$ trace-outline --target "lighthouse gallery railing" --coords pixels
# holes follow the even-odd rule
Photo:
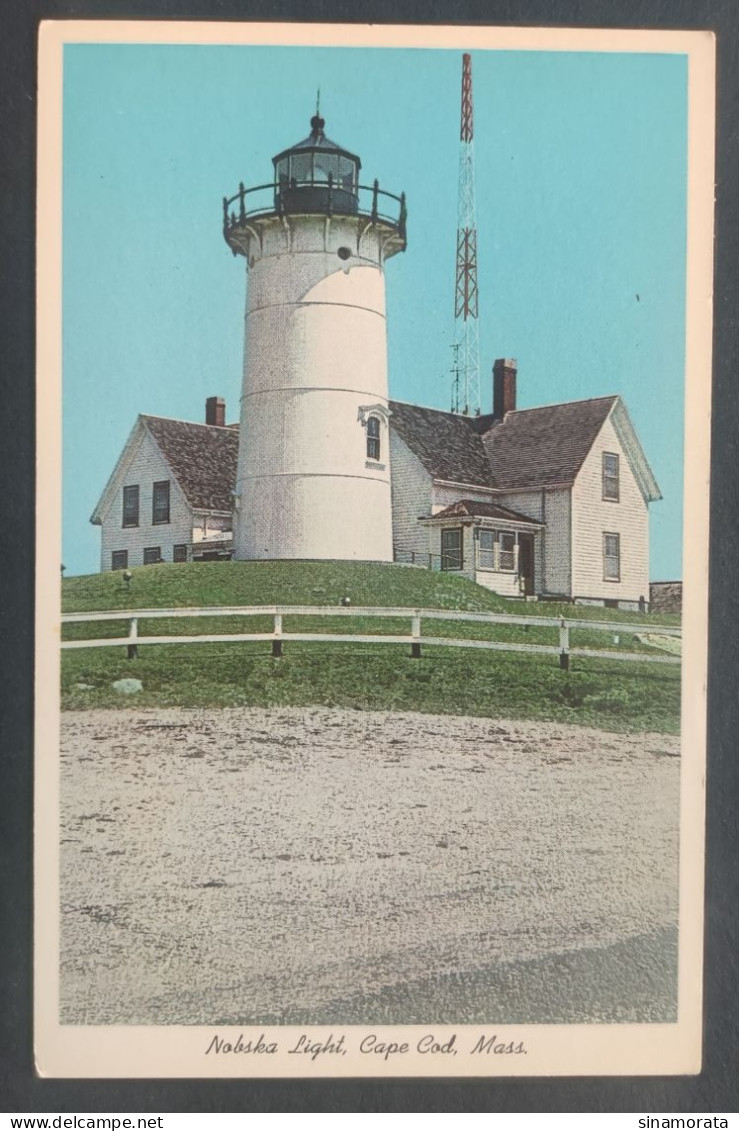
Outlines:
[[[326,182],[310,180],[301,181],[291,180],[287,186],[290,190],[301,189],[323,189],[326,193],[326,207],[320,209],[321,214],[358,215],[365,217],[371,222],[383,222],[397,228],[401,238],[405,240],[407,213],[405,193],[397,195],[380,188],[376,179],[372,186],[358,185],[352,194],[348,194],[335,185],[330,176]],[[280,186],[271,182],[247,188],[241,182],[238,192],[229,198],[223,198],[223,223],[224,237],[251,219],[272,214],[278,215],[299,212],[298,207],[287,209],[280,206]],[[358,207],[351,213],[340,202],[346,195],[355,195]],[[396,207],[388,205],[391,200]]]

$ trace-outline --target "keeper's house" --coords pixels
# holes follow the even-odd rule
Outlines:
[[[206,422],[201,424],[140,414],[90,520],[102,528],[101,571],[166,562],[230,558],[232,539],[232,497],[238,449],[238,428],[226,428],[224,399],[213,396],[206,401]]]
[[[516,362],[501,358],[493,368],[493,413],[474,417],[390,401],[389,432],[359,430],[369,459],[390,465],[394,558],[401,563],[457,573],[504,596],[564,599],[631,609],[649,601],[648,504],[662,496],[622,400],[617,395],[524,409],[516,409]],[[230,556],[232,544],[232,493],[236,481],[238,426],[225,427],[225,408],[221,397],[207,400],[205,425],[140,415],[91,520],[102,527],[102,570],[167,561],[204,560]],[[333,521],[342,522],[347,518],[336,512]]]

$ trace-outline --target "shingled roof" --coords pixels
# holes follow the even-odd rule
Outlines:
[[[422,522],[435,522],[439,520],[474,518],[499,520],[524,524],[536,527],[544,525],[529,517],[509,508],[490,502],[481,502],[463,499],[455,502],[435,514],[421,518]]]
[[[192,509],[230,512],[232,507],[231,495],[236,481],[239,429],[202,424],[151,416],[141,416],[142,420],[161,450]]]
[[[391,400],[391,427],[400,436],[433,478],[453,482],[486,487],[492,487],[490,463],[481,437],[474,429],[474,418]]]
[[[483,441],[488,454],[495,486],[503,490],[572,483],[575,478],[607,417],[618,400],[615,395],[508,412],[502,422],[494,423],[484,434]]]
[[[436,480],[502,490],[572,483],[608,415],[619,400],[615,395],[508,412],[502,422],[490,416],[471,417],[391,400],[391,426],[415,454],[429,474]],[[140,417],[167,460],[192,509],[231,511],[231,495],[236,479],[239,432],[238,425],[222,427],[151,416]],[[496,513],[485,517],[524,519],[522,516],[495,506]],[[481,507],[463,500],[453,506]]]
[[[434,479],[504,490],[569,483],[573,482],[599,431],[618,398],[610,396],[509,412],[501,422],[490,416],[468,417],[399,402],[391,402],[391,424]]]

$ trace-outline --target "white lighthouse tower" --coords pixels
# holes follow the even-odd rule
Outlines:
[[[273,158],[274,178],[270,184],[245,189],[224,202],[224,237],[234,253],[245,256],[248,276],[244,364],[238,466],[235,499],[233,556],[237,559],[331,559],[389,561],[393,558],[388,423],[388,393],[384,263],[406,246],[406,199],[359,183],[360,159],[326,138],[323,119],[316,112],[309,137]]]

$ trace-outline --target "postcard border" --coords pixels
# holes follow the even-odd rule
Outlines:
[[[725,897],[725,891],[727,891],[724,886],[722,890],[724,894],[724,899]],[[733,516],[734,520],[735,522],[736,520],[736,516]],[[729,422],[727,420],[727,426],[729,426]],[[736,542],[736,537],[734,537],[734,542]],[[736,532],[733,533],[736,534]],[[725,416],[724,419],[725,421]],[[725,433],[725,428],[724,431]],[[731,701],[730,699],[729,701]],[[725,389],[724,390],[725,392]],[[551,1108],[550,1109],[551,1111]]]

